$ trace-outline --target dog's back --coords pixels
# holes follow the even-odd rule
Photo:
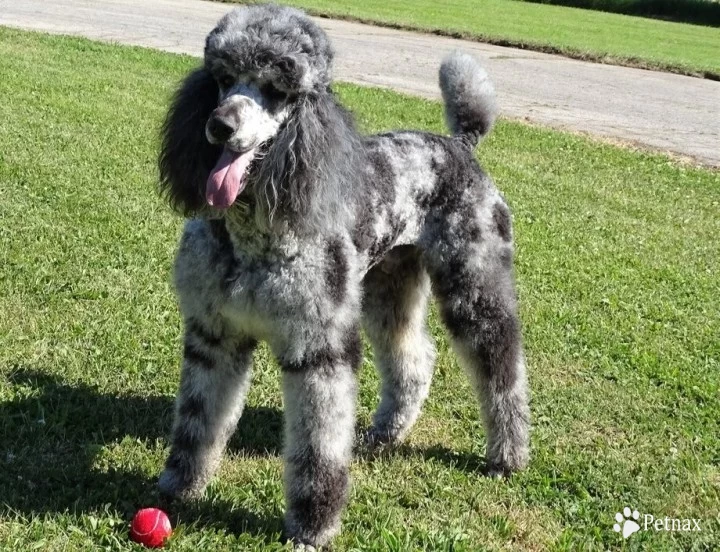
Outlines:
[[[478,142],[490,132],[497,114],[494,88],[487,74],[472,56],[461,52],[452,52],[441,64],[439,75],[440,86],[444,100],[446,121],[452,133],[451,137],[416,131],[397,131],[366,137],[363,142],[366,155],[366,165],[362,184],[366,187],[365,203],[359,213],[354,231],[356,244],[361,251],[367,251],[369,266],[377,263],[394,247],[415,244],[422,247],[424,242],[431,243],[437,231],[437,221],[465,219],[465,231],[456,238],[471,237],[478,232],[473,208],[502,201],[491,180],[478,165],[473,152]]]

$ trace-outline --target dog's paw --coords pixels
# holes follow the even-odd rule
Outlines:
[[[361,438],[361,443],[362,447],[369,451],[379,452],[386,448],[389,448],[400,443],[402,441],[396,433],[386,428],[372,426],[362,433]]]
[[[515,472],[523,470],[529,464],[529,449],[527,440],[517,440],[511,441],[506,439],[502,441],[493,441],[488,445],[486,465],[486,474],[490,477],[506,477]]]
[[[158,483],[158,488],[162,496],[167,499],[177,499],[182,501],[199,499],[204,493],[204,487],[190,485],[186,483],[182,477],[172,470],[166,469],[160,476]]]
[[[512,470],[507,469],[506,467],[488,464],[485,468],[484,471],[485,476],[491,479],[504,479],[512,474]]]
[[[311,545],[307,544],[297,544],[293,546],[293,551],[296,552],[316,552],[317,548]]]
[[[286,514],[284,530],[280,539],[286,543],[291,543],[294,551],[313,551],[320,550],[324,552],[329,552],[333,550],[332,540],[340,531],[340,521],[338,516],[333,519],[327,519],[321,522],[321,528],[311,528],[303,526],[298,520],[297,511],[290,510]]]
[[[528,458],[526,454],[508,459],[511,461],[488,461],[485,467],[484,472],[487,477],[497,479],[507,478],[515,472],[521,471],[527,466]]]

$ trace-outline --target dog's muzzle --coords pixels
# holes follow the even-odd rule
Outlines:
[[[207,126],[207,133],[209,138],[216,143],[224,143],[234,134],[237,129],[229,119],[213,115],[208,121]]]
[[[206,134],[209,141],[216,144],[222,144],[228,141],[237,131],[240,125],[240,116],[241,106],[236,102],[225,102],[213,111],[206,125]]]

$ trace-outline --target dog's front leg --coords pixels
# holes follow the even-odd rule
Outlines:
[[[339,530],[341,512],[347,500],[355,418],[356,372],[360,356],[360,339],[357,330],[348,334],[339,348],[327,347],[310,351],[296,362],[283,362],[283,385],[285,416],[285,482],[287,509],[285,524],[285,535],[296,544],[319,546],[326,544]]]
[[[203,493],[207,484],[217,468],[227,440],[231,435],[242,412],[249,384],[254,340],[240,336],[227,337],[216,335],[198,319],[186,320],[185,343],[180,388],[176,399],[171,451],[159,481],[159,486],[162,493],[171,497],[186,498],[195,498]]]

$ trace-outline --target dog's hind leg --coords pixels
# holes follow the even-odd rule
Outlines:
[[[429,391],[435,358],[434,346],[426,328],[427,305],[430,292],[430,280],[415,247],[403,247],[390,252],[385,260],[371,270],[364,279],[363,324],[374,350],[375,362],[382,378],[381,401],[374,416],[373,425],[366,435],[368,445],[375,445],[400,442],[404,439],[416,421]]]
[[[159,481],[161,493],[174,497],[193,498],[201,494],[217,468],[227,441],[231,435],[242,412],[250,380],[252,352],[255,344],[252,340],[235,336],[228,338],[197,319],[186,319],[182,370],[180,387],[175,404],[175,418],[172,434],[171,451]]]
[[[440,240],[435,240],[438,246],[427,251],[425,256],[433,282],[433,286],[440,303],[442,316],[451,336],[455,349],[475,388],[481,402],[487,433],[487,467],[490,475],[499,475],[523,468],[528,462],[529,432],[529,413],[527,383],[512,265],[512,248],[509,232],[509,215],[502,204],[499,208],[507,217],[498,216],[502,222],[500,236],[486,232],[486,239],[471,239],[473,232],[472,222],[462,229],[455,228]]]

